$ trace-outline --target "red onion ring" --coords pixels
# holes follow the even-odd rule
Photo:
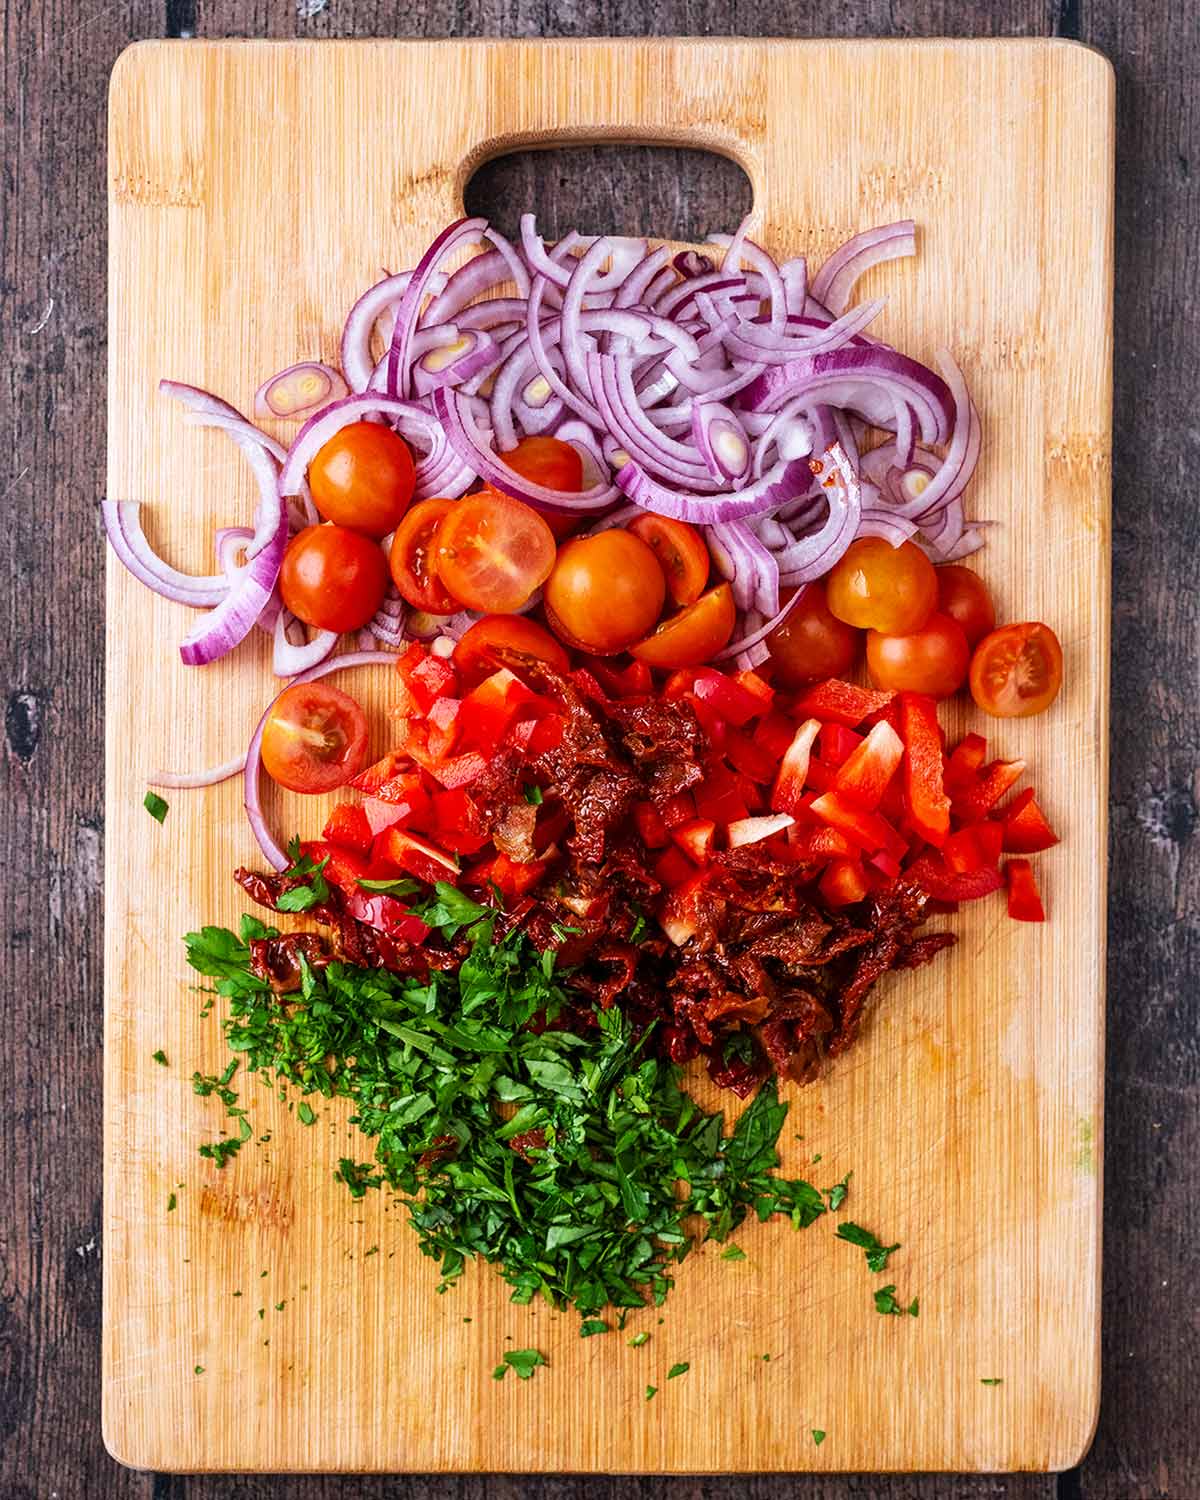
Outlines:
[[[811,296],[836,315],[844,311],[854,287],[861,275],[872,266],[891,260],[916,255],[915,226],[913,220],[903,220],[861,233],[845,243],[826,260],[812,280]]]
[[[255,393],[253,407],[254,415],[264,418],[300,419],[331,401],[339,399],[350,393],[341,373],[320,362],[307,361],[291,365],[263,382]],[[289,392],[298,387],[295,400],[280,400],[280,391]]]
[[[244,752],[217,766],[194,773],[156,771],[147,783],[153,787],[183,789],[207,787],[231,778],[244,771],[246,756]]]

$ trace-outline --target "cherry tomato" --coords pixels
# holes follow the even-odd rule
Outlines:
[[[969,646],[973,648],[981,639],[995,628],[995,609],[987,586],[979,576],[969,568],[955,564],[940,566],[935,570],[938,584],[938,611],[955,619],[964,632]]]
[[[778,678],[784,685],[797,687],[832,678],[848,676],[859,656],[862,638],[860,631],[848,625],[829,612],[824,585],[818,581],[805,585],[803,596],[781,624],[766,639]],[[782,596],[784,603],[795,594],[795,589],[785,591]]]
[[[669,599],[676,605],[690,605],[698,600],[708,581],[711,563],[707,547],[700,531],[686,523],[646,512],[630,523],[628,530],[648,544],[658,559],[666,578]]]
[[[1063,659],[1061,646],[1054,632],[1039,621],[1007,625],[990,633],[976,647],[970,666],[970,691],[978,706],[992,716],[1004,718],[1029,716],[1041,712],[1053,702],[1062,686]]]
[[[937,698],[946,698],[957,692],[966,679],[970,661],[970,650],[966,636],[958,622],[945,614],[934,612],[919,631],[905,635],[885,634],[872,630],[867,633],[866,655],[869,675],[875,687],[886,690],[922,693]]]
[[[658,620],[666,595],[666,581],[655,554],[644,541],[625,530],[613,528],[591,537],[569,540],[562,548],[546,585],[545,602],[549,623],[561,640],[598,655],[611,655],[644,638]]]
[[[441,522],[457,502],[442,498],[431,498],[419,502],[408,510],[395,530],[389,556],[391,576],[402,598],[413,608],[437,615],[447,615],[457,612],[458,604],[440,582],[433,567],[433,552],[435,537]]]
[[[561,671],[569,671],[570,661],[563,647],[545,627],[525,616],[509,615],[490,615],[474,623],[459,640],[453,652],[453,661],[459,671],[465,689],[470,690],[498,669],[488,649],[495,646],[510,647],[546,662]]]
[[[547,488],[577,493],[584,488],[582,457],[571,444],[548,436],[534,435],[522,438],[515,448],[500,455],[503,462],[522,477]],[[563,511],[555,512],[541,512],[557,540],[569,534],[579,525],[579,517]]]
[[[413,459],[406,442],[389,428],[376,423],[357,422],[342,428],[320,448],[309,466],[308,478],[316,508],[325,519],[381,539],[396,526],[411,501],[415,485]]]
[[[847,624],[902,636],[920,630],[937,605],[938,589],[935,570],[923,552],[907,540],[897,549],[881,538],[865,537],[854,542],[828,575],[826,585],[828,607],[832,614]]]
[[[264,766],[275,782],[292,791],[307,793],[328,792],[346,783],[362,769],[367,749],[367,717],[355,699],[321,681],[294,685],[284,690],[272,705],[262,734],[261,751]]]
[[[315,628],[345,632],[359,629],[371,619],[381,605],[387,588],[388,567],[378,543],[362,533],[334,525],[321,525],[303,529],[287,545],[279,576],[279,586],[285,607],[299,619]]]
[[[630,648],[633,657],[651,668],[673,670],[706,663],[730,641],[736,622],[736,609],[730,584],[722,583],[664,622],[647,638]]]
[[[524,503],[486,489],[455,502],[438,528],[434,544],[436,574],[450,595],[463,606],[489,613],[509,613],[521,607],[549,576],[555,560],[555,536],[539,513]]]

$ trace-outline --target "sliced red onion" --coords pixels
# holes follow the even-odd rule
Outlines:
[[[282,608],[276,618],[273,633],[273,657],[272,668],[275,675],[281,677],[291,677],[316,665],[327,658],[336,645],[340,635],[333,631],[316,631],[310,640],[305,637],[303,625]],[[292,635],[298,635],[300,640],[293,640]]]
[[[271,377],[258,388],[254,398],[253,408],[255,416],[267,418],[297,419],[306,416],[329,402],[347,396],[349,389],[341,374],[327,365],[309,361],[295,364]]]
[[[674,258],[673,265],[683,278],[694,278],[712,271],[714,267],[714,263],[710,258],[695,250],[679,252]]]
[[[788,311],[786,291],[776,262],[765,250],[747,238],[745,232],[749,221],[745,220],[734,236],[712,235],[708,242],[726,246],[726,254],[721,268],[726,274],[739,272],[743,260],[765,281],[766,294],[770,301],[769,326],[774,329],[780,329],[784,326]]]
[[[891,510],[875,508],[867,508],[862,511],[857,536],[872,536],[886,540],[894,547],[898,547],[904,542],[912,539],[918,529],[916,522],[899,515]]]
[[[840,319],[810,333],[791,335],[752,323],[743,323],[728,332],[723,340],[732,357],[768,364],[784,364],[795,358],[834,350],[847,344],[876,318],[885,305],[885,299],[877,299],[852,309]]]
[[[740,671],[754,671],[770,659],[771,654],[769,646],[763,641],[758,641],[746,650],[739,653],[735,659],[735,664]]]
[[[466,218],[451,224],[436,237],[414,269],[399,303],[388,356],[387,393],[395,397],[407,394],[409,379],[410,345],[417,323],[422,301],[428,291],[428,283],[448,256],[470,245],[476,245],[488,227],[487,221],[481,218]]]
[[[742,611],[755,610],[768,617],[777,614],[780,607],[779,589],[780,583],[779,566],[775,556],[744,521],[712,524],[707,529],[707,541],[718,570],[731,584],[735,602]]]
[[[813,474],[805,461],[779,463],[753,484],[735,493],[704,495],[669,488],[659,483],[632,460],[616,474],[617,486],[642,508],[676,519],[702,525],[737,520],[746,520],[774,511],[809,486]]]
[[[414,362],[412,369],[413,388],[418,396],[426,394],[437,385],[445,384],[457,385],[495,364],[498,351],[497,343],[487,332],[476,330],[461,332],[453,325],[447,325],[452,338],[438,347],[431,349]]]
[[[199,576],[184,574],[163,561],[151,548],[140,525],[140,502],[114,502],[106,500],[100,503],[105,530],[113,550],[133,576],[153,591],[172,601],[198,607],[218,605],[230,592],[230,580],[226,574]]]
[[[862,507],[862,495],[859,479],[844,450],[836,442],[826,451],[824,466],[818,473],[818,483],[828,502],[828,516],[823,526],[815,533],[798,539],[793,545],[776,554],[782,583],[789,585],[809,582],[829,571],[853,540],[858,530]]]
[[[567,408],[596,428],[604,427],[603,421],[592,400],[581,397],[559,374],[551,360],[540,317],[543,299],[550,284],[544,276],[537,276],[533,282],[527,310],[526,327],[529,345],[540,373]],[[561,323],[558,332],[561,338]]]
[[[803,314],[807,296],[807,262],[805,257],[801,256],[781,263],[779,267],[779,274],[784,286],[789,323],[793,316]]]
[[[627,308],[640,304],[650,307],[654,306],[654,295],[650,286],[665,269],[668,273],[670,285],[674,285],[675,277],[667,264],[670,258],[670,252],[668,246],[662,246],[654,252],[645,256],[640,264],[632,269],[617,292],[613,304],[616,309]]]
[[[531,212],[521,215],[520,224],[521,247],[526,260],[536,277],[540,276],[561,289],[565,289],[572,273],[560,262],[566,260],[566,255],[561,253],[564,242],[560,241],[556,255],[547,254],[543,240],[536,232],[536,218]],[[579,237],[573,234],[574,243],[579,243]]]
[[[654,424],[641,406],[631,378],[629,364],[610,356],[590,354],[586,360],[592,394],[605,421],[606,428],[641,467],[657,477],[699,491],[716,491],[726,482],[722,479],[714,479],[694,445],[679,443],[663,434]]]
[[[702,456],[711,475],[724,482],[735,485],[749,474],[752,461],[751,443],[739,418],[730,408],[719,402],[697,399],[692,406],[690,428],[694,444]]]
[[[217,558],[228,584],[234,584],[240,577],[245,565],[245,555],[247,547],[254,535],[253,530],[246,527],[228,527],[219,529],[215,534],[214,539]]]
[[[376,363],[371,353],[371,341],[377,322],[387,309],[397,307],[411,279],[411,272],[405,272],[385,277],[362,294],[351,309],[344,326],[340,346],[340,360],[344,377],[353,393],[366,390]]]
[[[208,787],[232,778],[244,770],[247,755],[243,752],[224,763],[195,773],[186,773],[166,771],[157,771],[148,780],[149,785],[155,787],[183,789]]]
[[[594,429],[580,419],[571,418],[559,423],[553,430],[553,435],[559,440],[570,444],[580,455],[583,465],[583,483],[585,489],[591,489],[610,482],[610,469]]]
[[[955,405],[955,421],[954,434],[944,460],[934,477],[916,500],[904,507],[904,514],[917,514],[923,519],[944,508],[960,496],[975,471],[981,447],[981,426],[976,408],[971,400],[962,372],[948,351],[942,349],[935,356],[953,394]],[[913,505],[920,506],[916,511],[909,509]]]
[[[228,591],[223,600],[194,627],[180,643],[180,655],[185,665],[200,666],[225,655],[245,638],[271,600],[289,535],[287,515],[280,505],[276,531],[260,551],[250,558],[237,585]]]
[[[267,828],[261,807],[260,786],[262,737],[269,715],[279,695],[275,696],[262,716],[252,736],[245,759],[245,808],[250,825],[265,859],[278,871],[286,869],[290,863],[283,849],[277,844]],[[335,671],[363,666],[394,665],[395,658],[389,652],[365,651],[333,657],[298,674],[289,687],[319,679]]]
[[[845,243],[826,260],[812,280],[811,296],[836,316],[845,309],[859,277],[872,266],[894,259],[915,255],[915,223],[911,220],[903,220],[859,234]]]
[[[505,464],[478,429],[465,397],[443,386],[432,393],[435,415],[444,428],[448,441],[463,462],[491,487],[538,508],[567,511],[590,511],[604,508],[616,498],[616,487],[603,483],[578,493],[554,490],[525,479]]]

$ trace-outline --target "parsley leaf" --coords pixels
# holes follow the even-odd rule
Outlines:
[[[815,1445],[819,1446],[825,1439],[826,1435],[825,1430],[813,1429],[811,1431]]]
[[[461,929],[473,926],[482,919],[491,917],[493,913],[489,909],[477,903],[447,882],[437,882],[435,889],[436,900],[423,907],[415,909],[416,913],[428,926],[439,929],[446,938],[453,939]]]
[[[357,882],[360,888],[372,893],[393,895],[398,898],[406,898],[419,893],[421,889],[420,882],[408,877],[385,879],[374,879],[360,878]]]
[[[158,1049],[152,1055],[152,1060],[163,1066],[168,1066],[168,1060],[163,1049]]]
[[[306,1126],[310,1126],[315,1123],[317,1116],[309,1104],[305,1101],[301,1101],[297,1107],[297,1114],[300,1122]]]
[[[672,1379],[687,1373],[690,1368],[690,1362],[681,1362],[673,1365],[669,1370],[667,1375],[667,1379]]]
[[[544,800],[544,795],[541,788],[536,785],[528,785],[523,788],[524,800],[528,803],[537,806],[543,805]]]
[[[895,1294],[896,1289],[894,1285],[890,1285],[875,1291],[874,1298],[876,1311],[881,1314],[902,1316],[906,1314],[915,1317],[919,1315],[919,1304],[918,1299],[914,1298],[907,1308],[897,1301]]]
[[[497,1367],[496,1378],[503,1378],[503,1373],[510,1367],[515,1370],[518,1376],[524,1380],[530,1379],[538,1366],[547,1365],[548,1361],[538,1350],[531,1348],[520,1350],[511,1350],[504,1352],[503,1365]]]
[[[645,1399],[648,1401],[656,1395],[658,1388],[652,1385],[647,1385],[645,1389]]]
[[[883,1271],[891,1254],[902,1247],[899,1243],[885,1247],[875,1234],[852,1222],[839,1223],[836,1233],[837,1237],[863,1249],[869,1269],[876,1273]]]
[[[609,1332],[610,1328],[608,1323],[600,1319],[589,1319],[581,1323],[580,1330],[580,1337],[585,1338]]]
[[[853,1173],[849,1170],[843,1179],[829,1188],[824,1190],[827,1198],[829,1210],[833,1212],[839,1209],[847,1196],[849,1184]]]
[[[162,798],[152,791],[147,791],[144,799],[143,806],[155,820],[162,824],[169,809],[169,804]]]
[[[177,1206],[177,1196],[175,1192],[171,1192],[168,1197],[167,1204],[167,1211],[170,1212],[175,1210]]]
[[[648,1331],[643,1330],[633,1336],[627,1341],[629,1346],[636,1348],[644,1346],[649,1340],[651,1336]]]
[[[989,1386],[996,1386],[1003,1383],[1003,1378],[995,1377],[989,1378],[982,1378],[980,1382],[982,1385]]]
[[[720,1259],[727,1261],[741,1261],[747,1258],[745,1253],[739,1246],[730,1244],[721,1254]]]

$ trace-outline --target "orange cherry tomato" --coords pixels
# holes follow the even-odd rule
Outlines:
[[[412,607],[436,615],[448,615],[456,612],[458,605],[440,582],[433,567],[434,540],[440,523],[457,502],[443,498],[431,498],[419,502],[408,510],[395,530],[389,554],[390,571],[396,587],[404,600]]]
[[[653,668],[671,670],[705,664],[730,641],[736,624],[736,609],[730,584],[722,583],[662,623],[653,634],[630,648],[634,658]]]
[[[995,611],[992,599],[985,583],[974,571],[961,565],[951,564],[939,567],[935,570],[938,584],[938,611],[955,619],[964,632],[969,646],[973,648],[981,639],[995,628]]]
[[[360,532],[329,524],[306,528],[291,539],[285,552],[279,576],[279,588],[285,607],[300,620],[318,629],[346,632],[364,627],[379,609],[387,589],[388,567],[378,542]]]
[[[1054,632],[1040,621],[1006,625],[990,633],[976,647],[970,666],[970,691],[977,705],[990,715],[1002,718],[1030,716],[1041,712],[1053,702],[1061,688],[1063,673],[1063,658],[1061,646]]]
[[[522,438],[515,448],[499,455],[503,462],[520,476],[544,487],[569,492],[578,492],[583,489],[583,463],[580,453],[570,444],[550,436],[533,435]],[[540,511],[557,540],[575,531],[580,522],[580,517],[561,511]]]
[[[509,615],[490,615],[474,623],[459,640],[453,652],[453,659],[465,689],[470,690],[499,668],[489,653],[492,646],[509,647],[535,657],[564,672],[570,669],[570,661],[563,647],[545,627],[525,616]]]
[[[266,770],[277,783],[292,791],[307,793],[328,792],[342,785],[357,774],[365,762],[367,747],[367,721],[364,711],[353,698],[321,681],[293,685],[281,693],[269,710],[261,742],[261,755]]]
[[[485,489],[456,502],[439,525],[434,544],[436,574],[445,588],[461,605],[488,613],[509,613],[521,607],[549,576],[555,561],[555,539],[543,516],[524,503]]]
[[[829,612],[849,625],[902,636],[920,630],[937,605],[938,589],[935,569],[921,550],[907,540],[897,549],[881,538],[865,537],[854,542],[825,579]]]
[[[700,532],[686,523],[647,512],[631,522],[628,529],[646,543],[656,555],[666,577],[668,595],[673,603],[680,606],[694,604],[704,591],[709,575],[711,563],[707,546]]]
[[[875,687],[886,690],[922,693],[938,699],[949,697],[959,690],[966,679],[970,662],[970,650],[965,633],[956,620],[941,612],[934,612],[919,631],[904,635],[887,635],[873,630],[868,632],[866,650],[869,675]]]
[[[805,586],[803,596],[783,621],[766,639],[778,679],[786,686],[801,687],[813,682],[848,676],[861,651],[862,634],[830,613],[823,584],[816,580]],[[796,592],[792,589],[783,592],[782,599],[785,603]]]
[[[315,506],[323,518],[380,539],[395,528],[411,501],[415,484],[413,459],[406,442],[389,428],[377,423],[357,422],[342,428],[320,448],[309,466],[308,478]]]
[[[544,590],[548,622],[557,635],[567,643],[601,656],[615,654],[645,637],[659,618],[666,595],[666,580],[655,554],[646,543],[628,531],[612,528],[591,537],[572,539],[562,547]]]

